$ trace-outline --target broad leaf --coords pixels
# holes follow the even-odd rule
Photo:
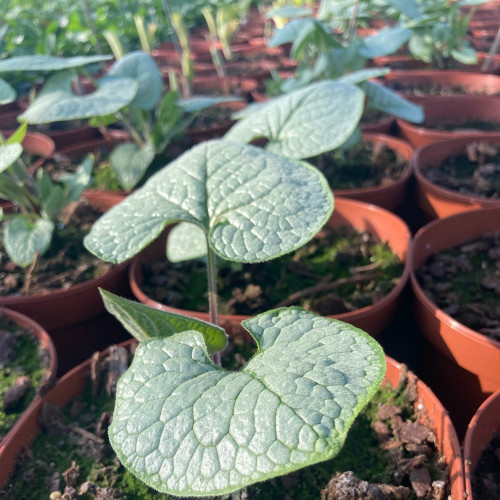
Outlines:
[[[2,79],[0,79],[0,105],[6,104],[11,102],[15,100],[16,96],[16,92],[15,90],[9,83]]]
[[[366,81],[361,84],[365,92],[371,106],[392,115],[417,123],[422,123],[424,120],[424,115],[422,107],[411,102],[403,98],[394,92],[382,85],[368,81]]]
[[[120,184],[124,190],[128,191],[132,190],[144,175],[147,169],[154,159],[155,155],[155,151],[154,147],[150,142],[141,147],[131,142],[117,145],[113,150],[110,156],[110,163],[118,179]]]
[[[23,151],[21,144],[16,143],[14,144],[0,145],[0,172],[5,170],[20,157]]]
[[[155,108],[162,95],[163,87],[163,80],[160,72],[153,58],[145,52],[137,51],[125,55],[122,59],[116,62],[111,68],[108,73],[108,77],[126,77],[137,81],[138,85],[137,92],[132,104],[144,110],[151,110]]]
[[[416,58],[428,63],[430,63],[432,59],[432,40],[426,40],[430,36],[422,33],[422,35],[414,32],[409,39],[408,48],[411,54]]]
[[[54,185],[48,194],[48,198],[41,200],[42,208],[42,215],[46,218],[53,219],[59,215],[65,205],[65,197],[63,188],[59,185]]]
[[[268,138],[269,142],[266,147],[269,151],[291,158],[300,159],[317,155],[335,148],[344,142],[351,135],[358,123],[364,108],[364,93],[354,85],[326,80],[306,87],[272,100],[269,104],[233,125],[225,137],[229,140],[246,143],[260,137]]]
[[[413,31],[409,29],[401,26],[394,26],[381,30],[375,35],[364,38],[364,46],[360,48],[359,53],[363,56],[369,59],[376,57],[380,57],[394,53],[400,46],[407,42]]]
[[[207,255],[207,247],[206,234],[204,230],[195,224],[186,222],[181,222],[172,228],[168,235],[166,251],[167,258],[173,263],[182,262],[188,260],[197,259]]]
[[[112,56],[106,55],[84,56],[68,57],[68,58],[45,55],[29,55],[13,57],[0,61],[0,72],[29,71],[42,71],[44,72],[57,71],[84,66],[90,64],[106,61],[112,59]]]
[[[7,144],[13,144],[17,143],[22,144],[25,138],[27,131],[28,124],[26,123],[22,123],[8,138],[5,142]]]
[[[25,112],[18,118],[32,124],[47,123],[58,121],[89,118],[93,116],[108,115],[116,112],[131,102],[135,95],[137,88],[137,84],[134,80],[127,78],[107,78],[101,80],[99,88],[93,93],[81,96],[73,94],[71,87],[73,75],[68,72],[61,72],[50,77],[39,95]]]
[[[91,175],[94,164],[94,154],[89,154],[78,167],[74,173],[70,173],[59,177],[59,180],[64,183],[66,192],[65,203],[68,204],[72,202],[79,201],[83,192],[87,187],[91,180]]]
[[[451,50],[451,56],[456,60],[462,64],[477,64],[478,60],[476,51],[472,47],[468,46],[463,46],[459,49]]]
[[[40,218],[32,222],[23,217],[18,217],[9,221],[4,228],[3,237],[3,241],[5,249],[9,257],[13,262],[22,267],[26,267],[32,263],[37,253],[42,254],[47,250],[51,242],[54,226],[52,221]]]
[[[126,330],[138,340],[142,342],[156,338],[163,338],[170,337],[176,333],[191,330],[196,330],[202,334],[209,354],[221,351],[227,346],[227,336],[222,328],[201,320],[160,310],[126,299],[117,296],[104,290],[99,289],[107,311],[115,316],[122,324]]]
[[[267,152],[259,148],[220,140],[205,142],[188,151],[149,179],[146,184],[101,217],[94,225],[84,241],[90,251],[106,261],[121,262],[135,255],[158,236],[167,224],[180,221],[193,222],[204,228],[208,235],[209,244],[222,258],[246,262],[262,261],[277,257],[298,248],[313,237],[330,216],[333,206],[332,194],[325,179],[317,170],[302,166],[296,162]]]
[[[389,4],[398,10],[403,14],[408,17],[412,19],[414,18],[418,18],[422,17],[422,13],[419,6],[418,2],[415,0],[387,0]]]
[[[282,28],[274,32],[273,36],[269,39],[268,44],[269,47],[275,47],[283,44],[290,43],[294,42],[294,41],[302,30],[313,23],[313,20],[307,19],[294,19],[289,22]]]
[[[336,79],[336,81],[351,84],[357,84],[369,79],[384,76],[390,73],[390,68],[383,67],[381,68],[368,68],[355,71],[346,74]]]
[[[188,330],[166,339],[148,341],[139,345],[132,364],[118,383],[116,405],[109,433],[111,443],[121,462],[145,483],[162,492],[183,496],[216,495],[238,490],[246,485],[288,473],[303,467],[332,458],[340,451],[352,422],[381,384],[385,373],[385,359],[381,347],[367,334],[343,322],[320,317],[298,307],[271,311],[242,322],[243,326],[252,334],[258,344],[258,353],[238,372],[230,372],[216,366],[210,360],[201,333]]]

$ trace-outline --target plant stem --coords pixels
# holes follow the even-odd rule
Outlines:
[[[96,53],[99,55],[103,54],[101,45],[99,40],[98,33],[92,18],[90,6],[88,0],[83,0],[82,4],[86,19],[90,29],[95,39]]]
[[[207,239],[207,274],[208,288],[209,308],[210,322],[215,325],[218,325],[217,294],[217,286],[216,277],[217,273],[215,255],[208,242],[208,237]],[[220,355],[219,353],[214,353],[214,362],[219,366],[221,366]]]
[[[360,0],[355,0],[352,11],[348,26],[348,41],[350,42],[354,38],[356,27],[356,22],[358,14],[359,8]]]
[[[500,44],[500,27],[499,27],[494,40],[490,49],[488,53],[488,55],[482,67],[481,66],[481,71],[487,71],[492,63],[494,54],[496,53],[498,48]]]

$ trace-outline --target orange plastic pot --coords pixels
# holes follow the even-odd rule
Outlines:
[[[35,169],[42,164],[44,160],[52,156],[55,149],[55,145],[52,139],[45,134],[34,132],[27,132],[21,144],[22,144],[23,150],[32,155],[40,157],[30,164],[30,169]],[[5,130],[0,133],[6,138],[10,137],[14,132],[14,130]]]
[[[427,341],[428,350],[423,352],[421,377],[431,385],[450,412],[460,434],[465,427],[479,404],[487,397],[500,388],[500,342],[493,340],[463,325],[444,312],[426,295],[417,278],[416,271],[427,259],[430,255],[458,246],[500,228],[500,208],[488,208],[468,211],[431,222],[418,231],[413,241],[409,258],[411,287],[414,295],[414,317],[420,330]]]
[[[476,94],[484,96],[496,96],[500,95],[500,76],[488,74],[474,73],[466,71],[444,70],[395,70],[382,78],[388,86],[401,85],[403,88],[431,84],[437,84],[453,88],[456,87],[463,89],[468,94]],[[405,95],[410,92],[401,89],[400,93]],[[442,96],[428,96],[434,99],[438,99]]]
[[[464,457],[465,487],[468,500],[474,500],[472,485],[472,475],[483,451],[488,445],[493,436],[494,432],[500,430],[500,389],[483,402],[471,420],[466,433],[464,444]],[[477,497],[476,500],[481,500]]]
[[[425,119],[423,124],[414,124],[402,119],[396,120],[400,136],[406,140],[415,148],[434,142],[457,138],[465,135],[478,134],[489,136],[497,134],[500,130],[500,98],[477,96],[449,96],[436,99],[420,98],[412,98],[411,100],[422,106],[424,111]],[[480,121],[498,124],[498,130],[489,132],[471,128],[458,128],[470,121]],[[456,125],[457,129],[449,130],[441,130],[430,128],[428,124],[428,120],[438,120],[445,124]]]
[[[430,181],[424,174],[424,170],[430,167],[438,167],[448,158],[464,153],[468,144],[475,141],[484,140],[500,145],[500,134],[487,136],[474,135],[428,144],[417,149],[414,158],[414,172],[417,183],[417,200],[422,209],[433,218],[441,218],[465,211],[483,208],[491,208],[500,207],[500,200],[483,198],[464,194],[453,190],[444,188]]]
[[[350,226],[360,231],[366,231],[375,236],[382,241],[387,241],[390,247],[405,264],[402,275],[397,285],[384,297],[372,305],[350,312],[328,316],[344,321],[364,330],[375,337],[388,324],[395,313],[398,301],[407,281],[409,271],[406,258],[409,247],[411,235],[407,226],[399,217],[384,209],[374,205],[338,197],[335,202],[335,210],[327,225],[333,228],[341,226]],[[129,271],[129,281],[132,292],[139,301],[156,308],[209,321],[209,314],[201,312],[179,309],[162,304],[148,297],[141,288],[143,278],[141,266],[142,262],[155,259],[165,255],[165,249],[164,240],[158,240],[159,244],[154,244],[134,259]],[[241,321],[249,317],[244,315],[219,315],[219,322],[229,335],[247,335],[240,325]]]
[[[4,464],[8,463],[12,463],[24,442],[24,428],[31,427],[32,423],[36,423],[36,417],[41,399],[37,394],[23,414],[6,435],[0,441],[0,483],[0,487],[7,480],[9,472]],[[30,318],[15,311],[4,308],[1,310],[0,315],[5,315],[11,320],[21,327],[28,328],[36,337],[44,350],[48,354],[49,364],[45,372],[42,383],[45,386],[50,386],[56,375],[57,369],[57,354],[53,343],[47,332],[37,323]]]
[[[344,189],[334,190],[334,195],[374,204],[388,210],[393,210],[401,204],[406,197],[409,182],[412,176],[412,166],[413,148],[405,141],[384,134],[368,133],[363,133],[363,141],[367,141],[376,144],[383,144],[395,151],[397,155],[403,158],[408,162],[408,168],[402,176],[385,185],[366,188]]]
[[[417,386],[418,399],[416,404],[424,406],[437,439],[437,447],[444,457],[448,468],[452,496],[453,500],[464,500],[464,489],[463,468],[459,443],[454,428],[445,410],[436,397],[428,387],[419,380]],[[4,486],[14,466],[16,457],[23,447],[28,447],[40,431],[37,418],[42,408],[43,402],[39,401],[30,419],[25,422],[23,428],[18,430],[18,439],[10,443],[0,451],[0,462],[3,466],[0,475],[0,489]],[[43,399],[49,403],[61,408],[82,393],[87,382],[90,370],[90,359],[67,373]],[[402,366],[391,358],[386,356],[387,371],[385,380],[393,387],[397,387],[402,371]],[[135,341],[131,340],[124,344],[129,346]]]

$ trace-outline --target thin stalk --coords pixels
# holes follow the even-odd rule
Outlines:
[[[97,30],[94,22],[92,18],[91,11],[89,3],[89,0],[83,0],[82,4],[85,16],[90,29],[95,39],[96,53],[99,55],[103,54],[101,45],[99,39]]]
[[[358,16],[360,0],[355,0],[352,11],[348,26],[348,39],[349,43],[354,37],[355,32],[356,28],[356,21]]]
[[[208,238],[207,240],[207,275],[208,287],[209,309],[210,322],[215,325],[218,325],[217,294],[217,287],[216,278],[217,274],[215,254],[208,243]],[[221,366],[220,353],[214,353],[214,362],[219,366]]]
[[[500,27],[499,27],[494,40],[492,44],[488,53],[488,55],[482,67],[481,66],[481,71],[487,71],[492,63],[494,54],[496,53],[500,45]]]

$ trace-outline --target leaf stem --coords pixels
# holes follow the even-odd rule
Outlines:
[[[210,322],[213,324],[218,326],[217,293],[217,285],[216,278],[217,272],[215,254],[208,242],[208,237],[207,239],[207,274],[208,288],[209,308]],[[220,355],[219,353],[214,353],[214,362],[219,366],[221,366]]]

